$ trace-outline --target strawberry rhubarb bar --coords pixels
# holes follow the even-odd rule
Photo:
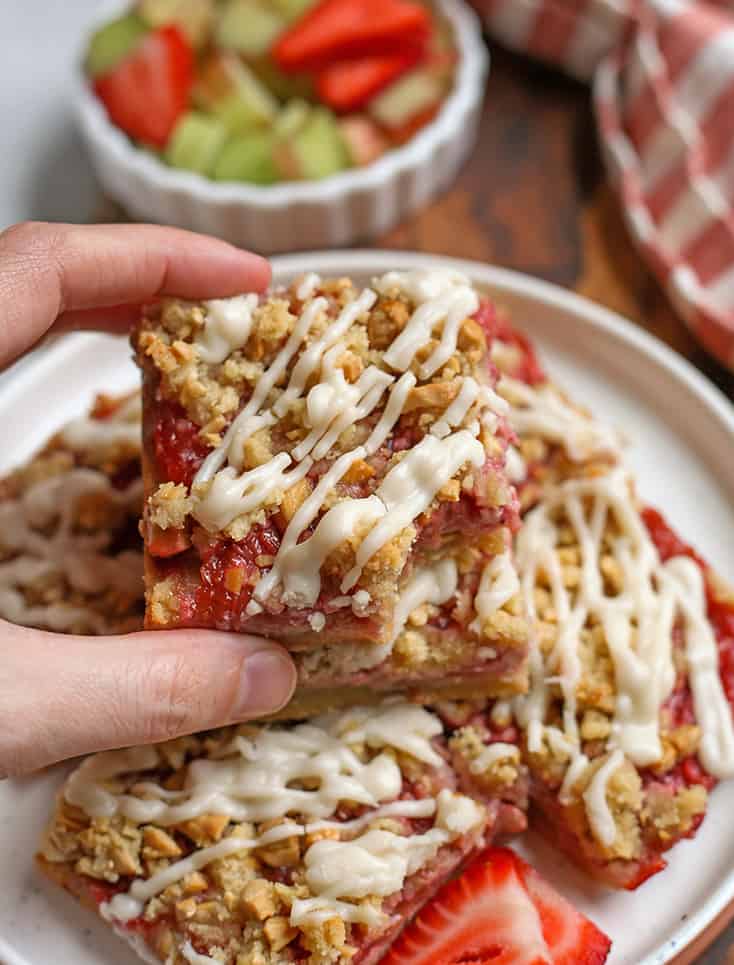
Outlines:
[[[519,690],[525,683],[526,625],[518,606],[510,543],[518,519],[516,495],[504,472],[507,405],[495,392],[496,375],[487,334],[474,317],[480,299],[464,276],[438,268],[432,271],[390,272],[362,290],[347,279],[323,280],[312,274],[264,297],[249,295],[199,305],[170,300],[148,310],[133,340],[144,375],[144,449],[147,624],[151,627],[207,627],[264,634],[281,640],[299,659],[300,694],[309,709],[346,700],[355,686],[367,697],[391,688],[426,693],[442,687],[456,696],[469,686],[476,693],[496,694]]]
[[[480,316],[495,335],[493,358],[504,372],[498,389],[511,404],[510,420],[516,431],[513,474],[525,512],[515,548],[523,601],[531,621],[530,692],[510,703],[498,702],[488,714],[488,731],[516,722],[520,729],[522,753],[530,773],[530,795],[542,816],[539,822],[561,848],[596,877],[616,887],[633,888],[666,865],[662,854],[679,840],[694,834],[704,816],[708,792],[719,778],[734,775],[734,733],[730,703],[734,697],[734,595],[690,548],[681,542],[656,511],[641,506],[615,434],[568,400],[543,374],[528,342],[485,305]]]
[[[90,634],[117,633],[140,628],[143,609],[142,555],[138,527],[143,495],[140,473],[140,395],[122,399],[100,396],[89,414],[68,424],[33,458],[0,481],[0,617],[14,623],[46,630]]]
[[[212,963],[219,965],[289,965],[374,965],[410,918],[466,860],[501,829],[507,809],[493,793],[462,794],[456,775],[463,768],[461,747],[449,740],[439,715],[412,704],[392,700],[378,706],[353,708],[297,724],[245,725],[147,747],[90,756],[70,777],[63,788],[39,858],[42,871],[100,914],[147,959],[177,965]]]

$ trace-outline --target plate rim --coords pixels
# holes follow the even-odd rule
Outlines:
[[[505,293],[546,307],[551,306],[603,331],[605,335],[662,368],[696,398],[724,432],[734,438],[734,406],[718,388],[690,362],[655,336],[619,314],[586,297],[539,278],[515,270],[493,266],[479,261],[422,252],[382,249],[350,249],[346,250],[325,250],[272,257],[274,282],[308,271],[355,273],[376,273],[398,268],[424,268],[440,264],[465,273],[473,280],[497,293]],[[695,911],[656,949],[637,965],[682,965],[688,949],[707,932],[711,932],[711,942],[722,931],[734,909],[734,876],[734,871],[720,882]],[[72,335],[25,358],[17,371],[10,370],[0,388],[0,407],[12,403],[13,395],[23,391],[24,381],[51,372],[68,357],[83,348],[83,340]],[[0,960],[6,965],[35,965],[12,948],[0,934]]]

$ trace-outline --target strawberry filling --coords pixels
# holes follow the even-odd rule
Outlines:
[[[695,561],[704,574],[707,604],[707,614],[718,644],[721,681],[730,704],[734,705],[734,605],[719,599],[714,590],[708,565],[693,548],[679,537],[658,511],[648,507],[642,513],[645,524],[663,562],[675,556],[686,556]],[[692,756],[677,763],[673,769],[661,778],[648,774],[644,775],[646,783],[653,781],[661,782],[674,790],[694,785],[702,785],[709,791],[715,786],[716,780],[704,770],[696,757]],[[674,691],[665,706],[670,715],[673,727],[695,722],[693,697],[685,676],[681,675]],[[699,818],[690,834],[695,833],[703,818]],[[681,641],[677,639],[676,644],[681,646]]]
[[[156,406],[157,417],[153,433],[153,443],[159,478],[179,484],[190,486],[196,473],[205,459],[209,449],[199,436],[199,429],[187,416],[184,409],[180,405],[161,399]]]
[[[529,385],[533,385],[547,381],[547,377],[531,343],[523,334],[515,330],[503,316],[499,315],[492,302],[485,300],[480,305],[478,310],[473,317],[483,329],[490,344],[496,339],[518,349],[521,359],[512,373],[513,377]]]

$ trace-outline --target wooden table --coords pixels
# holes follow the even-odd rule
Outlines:
[[[672,309],[658,284],[645,268],[635,250],[613,192],[605,181],[596,135],[588,88],[536,63],[495,48],[478,145],[452,190],[419,215],[375,242],[378,247],[428,251],[483,261],[536,275],[585,295],[633,320],[682,353],[734,400],[734,376],[705,354]],[[734,925],[703,953],[734,913],[734,906],[675,965],[734,965]]]

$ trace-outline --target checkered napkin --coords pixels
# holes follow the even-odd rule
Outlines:
[[[619,190],[628,224],[649,265],[666,288],[673,303],[707,350],[734,370],[734,0],[472,0],[493,35],[504,44],[555,64],[575,76],[592,81],[597,122],[608,168]]]

